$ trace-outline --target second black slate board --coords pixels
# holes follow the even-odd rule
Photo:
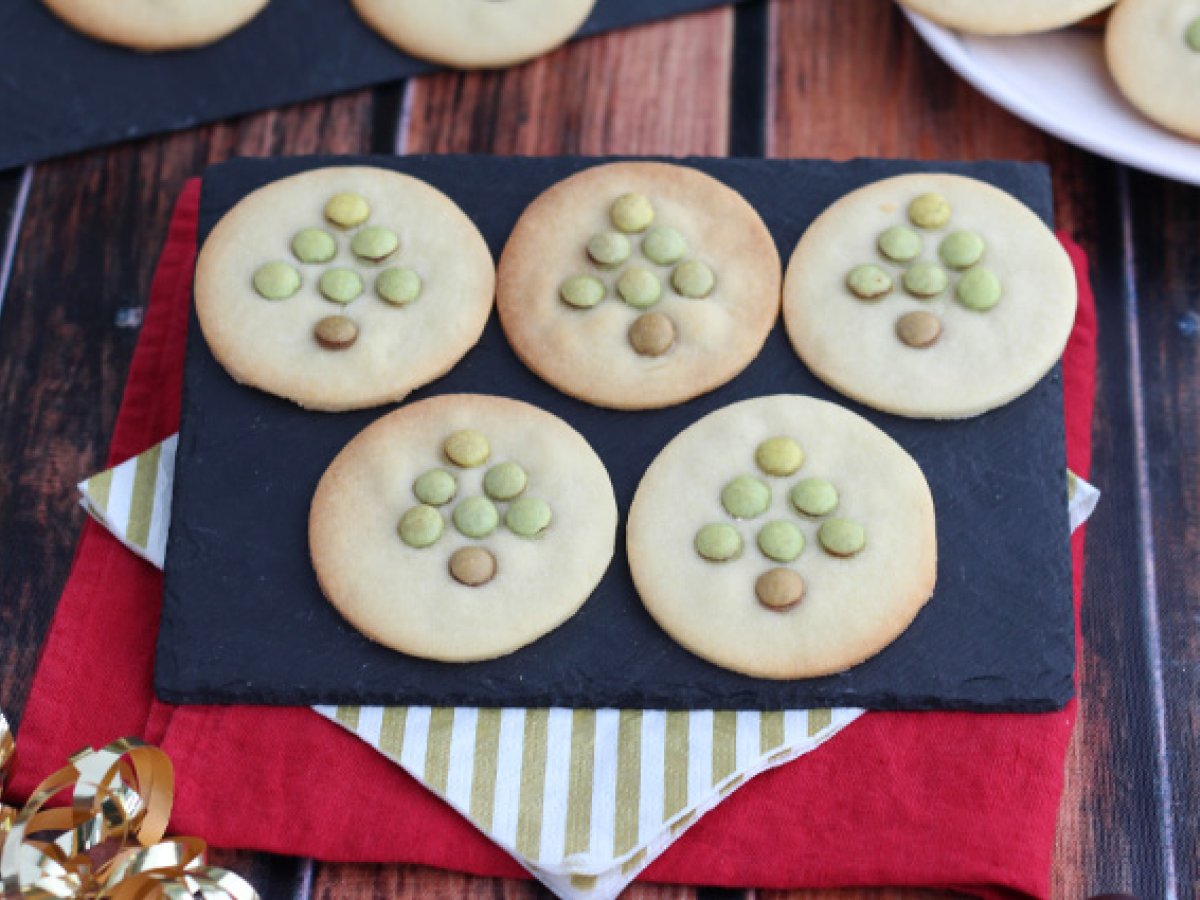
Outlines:
[[[0,169],[158,133],[174,131],[225,118],[411,77],[438,68],[399,52],[362,23],[348,0],[275,0],[246,27],[210,47],[149,55],[95,41],[72,30],[49,12],[40,0],[3,0],[0,13]],[[741,1],[737,0],[600,0],[579,34],[585,36]]]
[[[157,695],[170,702],[196,703],[764,709],[852,706],[886,709],[1052,710],[1073,694],[1074,643],[1061,377],[1057,367],[1036,389],[1007,407],[963,423],[932,423],[900,419],[860,407],[824,387],[802,366],[778,326],[757,361],[729,386],[680,407],[650,413],[618,413],[581,404],[543,383],[516,359],[493,317],[482,341],[449,375],[410,398],[457,392],[499,393],[525,400],[564,418],[589,440],[610,469],[623,521],[642,473],[668,440],[708,412],[751,396],[798,392],[840,402],[887,431],[919,461],[930,483],[938,513],[939,569],[937,594],[908,631],[881,655],[840,676],[788,683],[755,680],[711,666],[673,643],[646,614],[633,588],[620,533],[617,557],[595,594],[572,620],[535,644],[499,661],[457,666],[414,659],[372,644],[345,623],[319,592],[309,561],[306,530],[309,500],[324,469],[350,438],[389,409],[331,416],[303,411],[292,404],[234,383],[211,355],[192,312],[186,367],[184,400],[156,676]],[[464,206],[497,255],[521,211],[543,189],[596,160],[439,157],[239,161],[212,169],[204,181],[200,238],[245,194],[270,181],[321,164],[371,163],[400,170],[432,182]],[[1052,209],[1048,174],[1042,166],[998,163],[933,165],[887,161],[829,162],[738,160],[688,161],[740,190],[763,215],[785,260],[806,226],[835,199],[865,183],[901,172],[935,168],[973,175],[1007,189],[1048,220]]]

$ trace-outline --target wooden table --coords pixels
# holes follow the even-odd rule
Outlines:
[[[102,467],[153,270],[173,200],[185,179],[230,156],[325,153],[681,154],[851,158],[856,156],[1044,160],[1054,167],[1059,224],[1074,233],[1092,256],[1101,324],[1094,480],[1107,494],[1091,530],[1085,594],[1081,716],[1067,764],[1067,788],[1061,810],[1054,897],[1077,898],[1103,891],[1131,890],[1145,898],[1195,897],[1200,880],[1200,615],[1200,191],[1124,169],[1056,141],[1008,115],[958,79],[918,41],[896,10],[880,0],[757,0],[735,11],[723,9],[582,42],[533,64],[503,74],[441,74],[0,174],[0,233],[9,236],[0,274],[0,702],[16,725],[84,516],[76,502],[74,482]],[[269,898],[544,897],[539,888],[412,868],[325,864],[256,855],[220,853],[217,860],[242,872]],[[629,892],[635,898],[742,897],[743,893],[639,886]],[[916,897],[926,894],[882,891],[746,897]]]

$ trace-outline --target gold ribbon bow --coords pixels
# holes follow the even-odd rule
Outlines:
[[[5,900],[194,900],[260,900],[254,889],[235,873],[205,865],[205,842],[196,838],[164,839],[174,795],[173,767],[166,754],[135,739],[121,739],[97,751],[89,748],[73,756],[68,765],[41,783],[20,812],[0,805],[0,896]],[[0,790],[12,764],[14,745],[9,725],[0,712]],[[50,801],[69,790],[71,805],[45,809]]]

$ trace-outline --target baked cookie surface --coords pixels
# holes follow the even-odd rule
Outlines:
[[[568,40],[584,23],[595,4],[594,0],[421,0],[351,0],[360,16],[384,38],[412,56],[463,69],[499,68],[525,61],[549,52]]]
[[[1200,140],[1200,0],[1123,0],[1113,11],[1106,34],[1106,52],[1108,63],[1118,87],[1130,102],[1148,117],[1167,128],[1188,137]]]
[[[267,5],[268,0],[43,0],[47,7],[67,24],[79,31],[99,40],[145,51],[181,49],[207,45],[243,27]]]
[[[791,258],[784,285],[784,320],[794,349],[815,375],[841,393],[882,411],[915,418],[958,419],[974,416],[1008,403],[1036,385],[1061,357],[1073,325],[1077,304],[1077,286],[1071,261],[1055,236],[1033,212],[1010,195],[981,181],[954,175],[918,174],[896,177],[868,185],[838,200],[808,228]]]
[[[546,634],[570,618],[590,596],[613,558],[617,523],[616,501],[606,469],[584,438],[559,418],[520,401],[480,395],[447,395],[424,400],[383,417],[352,440],[327,469],[313,498],[309,524],[310,550],[318,579],[327,598],[355,628],[379,643],[411,655],[448,662],[480,661],[506,655]]]
[[[898,0],[901,4],[943,26],[968,33],[987,35],[1016,35],[1049,31],[1075,24],[1112,6],[1115,0]]]
[[[717,388],[739,374],[758,354],[779,313],[780,263],[774,241],[760,217],[738,193],[707,175],[686,166],[642,162],[599,165],[548,188],[521,216],[501,256],[496,299],[504,331],[520,358],[546,381],[568,394],[600,406],[621,409],[646,409],[672,406]]]
[[[477,228],[449,198],[421,180],[390,171],[367,167],[331,167],[282,179],[250,194],[221,219],[204,244],[197,261],[195,296],[200,324],[213,353],[234,379],[316,410],[337,411],[365,408],[403,399],[410,392],[444,374],[478,342],[492,307],[496,274],[490,253]]]
[[[934,591],[937,558],[934,507],[926,480],[914,460],[887,435],[859,417],[835,405],[803,396],[780,395],[741,402],[712,413],[677,436],[650,466],[636,492],[627,528],[628,552],[636,588],[650,614],[669,635],[690,651],[720,666],[756,677],[779,679],[812,677],[842,671],[880,652],[907,628]]]

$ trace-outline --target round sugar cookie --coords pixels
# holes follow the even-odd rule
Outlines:
[[[717,665],[752,676],[775,679],[805,678],[840,672],[880,652],[907,628],[934,591],[937,557],[934,506],[926,480],[916,462],[887,435],[863,419],[835,405],[803,396],[779,395],[740,402],[708,415],[675,438],[650,466],[636,492],[627,524],[628,553],[636,587],[648,611],[670,636],[692,652]]]
[[[563,392],[599,406],[629,410],[669,407],[710,391],[734,378],[758,355],[779,313],[781,265],[772,236],[756,212],[736,191],[691,167],[661,163],[637,162],[599,165],[564,180],[543,193],[521,216],[504,250],[499,267],[497,300],[501,323],[514,350],[531,369]]]
[[[1078,23],[1112,6],[1116,0],[898,0],[903,6],[943,26],[964,32],[985,35],[1018,35],[1050,31]]]
[[[446,373],[478,342],[493,304],[495,272],[489,250],[476,227],[449,198],[423,181],[391,171],[367,167],[333,167],[314,170],[271,183],[245,197],[214,228],[199,254],[195,283],[196,306],[201,327],[213,353],[235,380],[321,411],[345,411],[393,402]]]
[[[43,0],[47,7],[68,25],[93,38],[143,51],[157,51],[198,47],[212,43],[243,27],[267,5],[268,0]]]
[[[957,419],[971,417],[1008,403],[1036,385],[1061,357],[1076,316],[1077,288],[1073,266],[1057,238],[1031,210],[1005,192],[977,180],[944,174],[913,174],[873,183],[840,199],[810,226],[795,250],[784,281],[784,321],[795,350],[816,376],[847,396],[883,411],[914,418]]]
[[[502,68],[548,53],[571,38],[584,23],[595,4],[594,0],[413,0],[351,0],[365,22],[387,40],[410,55],[461,69]]]
[[[1130,102],[1147,116],[1170,130],[1194,139],[1200,138],[1200,0],[1122,0],[1111,16],[1106,34],[1106,52],[1108,63],[1118,87]]]
[[[552,631],[576,613],[597,586],[613,556],[618,510],[606,468],[584,438],[559,418],[519,401],[482,395],[446,395],[418,402],[381,418],[346,445],[322,477],[312,503],[309,525],[310,547],[316,573],[325,596],[355,628],[379,643],[411,655],[448,662],[480,661],[506,655]]]

